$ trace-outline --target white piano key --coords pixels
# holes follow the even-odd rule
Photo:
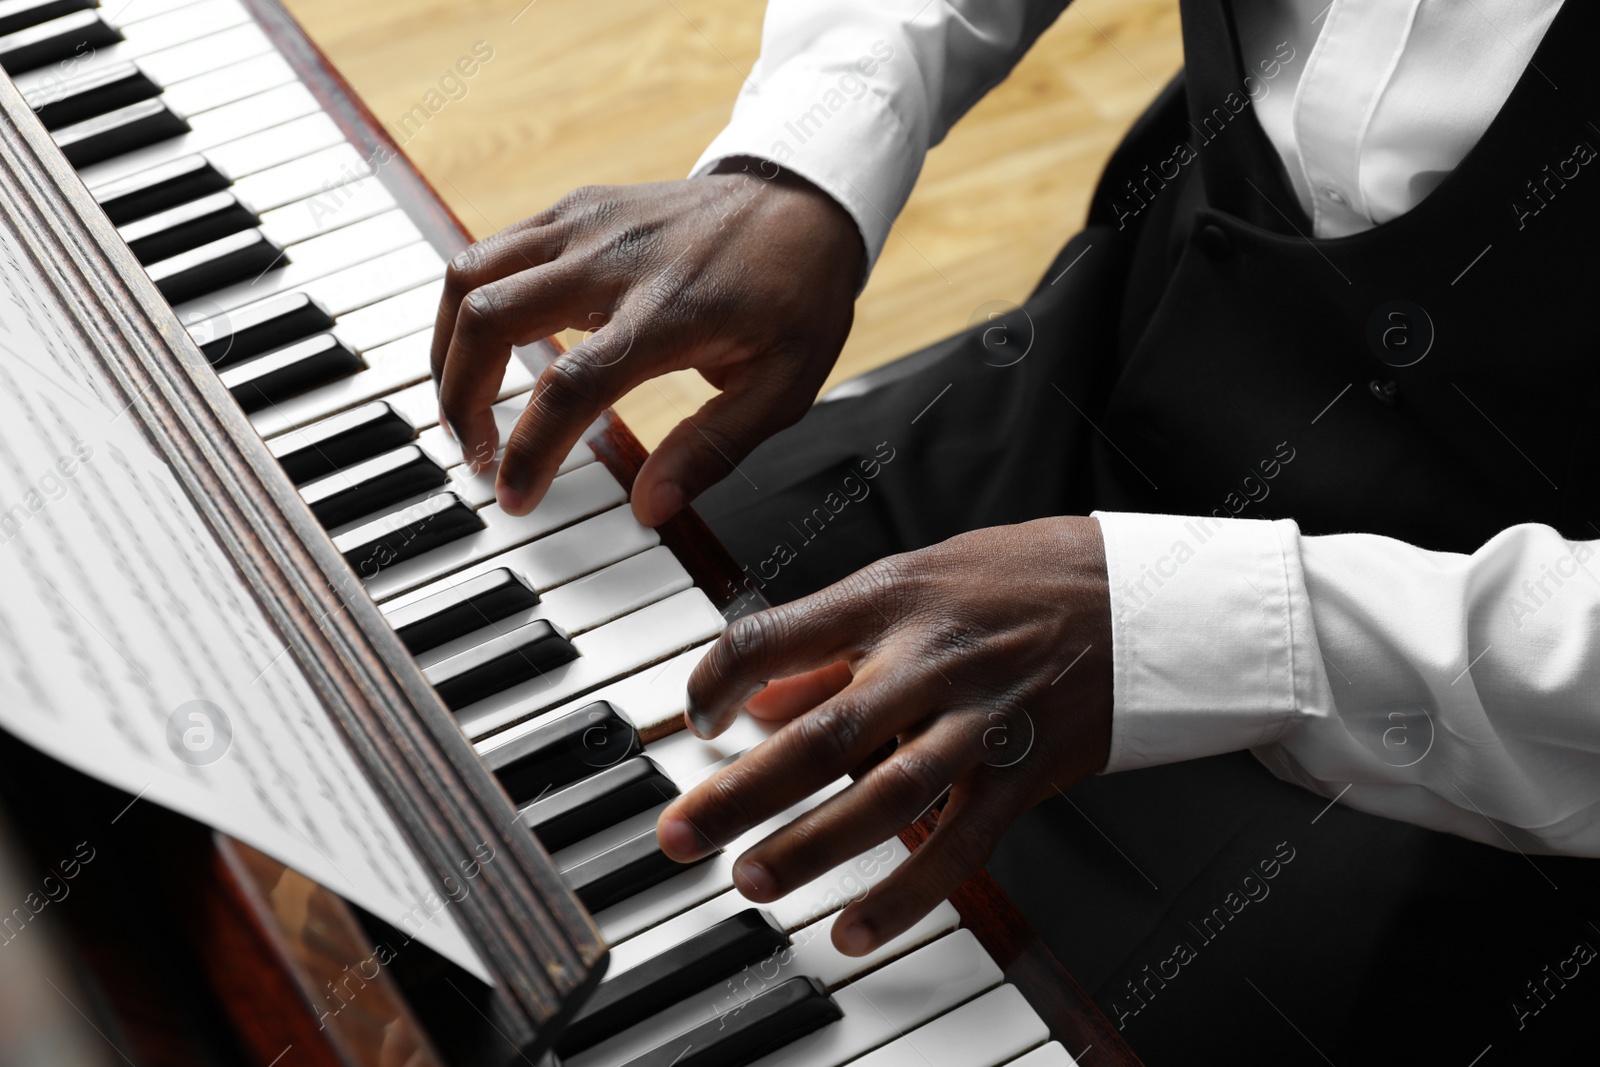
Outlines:
[[[291,159],[247,175],[234,175],[232,189],[242,202],[259,214],[347,185],[372,173],[372,169],[352,144],[341,142]],[[330,201],[337,200],[336,194],[329,192]]]
[[[1078,1063],[1059,1042],[1050,1042],[1012,1061],[1009,1067],[1078,1067]]]
[[[331,189],[312,197],[260,214],[261,227],[275,243],[282,247],[294,245],[393,210],[397,203],[376,177],[368,177],[336,190]]]
[[[229,310],[290,290],[309,290],[310,284],[334,274],[367,266],[378,257],[417,242],[422,236],[405,211],[394,210],[311,239],[285,249],[285,262],[258,278],[209,293],[203,299],[209,306]],[[344,313],[318,300],[335,318]]]
[[[573,637],[692,587],[690,575],[667,548],[659,546],[549,591],[540,598],[549,617]]]
[[[648,742],[680,726],[686,705],[686,686],[690,674],[709,649],[709,643],[688,649],[667,662],[612,684],[585,699],[608,699]],[[468,736],[477,739],[482,735],[468,728]],[[562,707],[552,711],[568,710]]]
[[[492,637],[538,619],[546,619],[570,636],[576,636],[690,587],[690,577],[666,548],[657,547],[551,591],[536,605],[414,656],[419,667],[424,668],[479,645]],[[431,594],[450,586],[426,587]]]
[[[154,17],[193,4],[195,0],[117,0],[110,0],[100,8],[102,19],[112,25],[121,26]]]
[[[509,517],[495,504],[478,510],[486,526],[479,532],[387,568],[363,582],[368,592],[377,600],[424,585],[490,555],[494,555],[621,503],[627,498],[619,483],[602,464],[590,464],[555,479],[544,499],[528,516]],[[543,676],[554,702],[565,698],[565,691],[554,679],[589,679],[598,667],[592,660],[574,671],[571,663]],[[523,694],[526,687],[518,686],[507,692]],[[500,708],[498,713],[518,717],[515,713]],[[594,679],[595,686],[609,679],[603,676]],[[547,690],[540,687],[538,699],[542,699]]]
[[[565,871],[596,857],[636,837],[652,828],[668,801],[664,800],[648,810],[636,813],[605,829],[551,854],[551,860],[558,870]]]
[[[457,493],[477,507],[483,507],[495,501],[498,467],[504,456],[504,449],[499,450],[487,466],[474,473],[457,454],[453,467],[448,462],[452,453],[460,453],[459,446],[450,442],[448,449],[441,455],[425,449],[431,458],[447,467],[451,484]],[[557,471],[558,476],[594,460],[593,452],[581,444],[570,452]],[[519,398],[512,397],[511,402],[517,402]],[[434,442],[439,437],[430,437]]]
[[[807,976],[818,979],[830,991],[851,978],[903,956],[954,930],[960,920],[953,907],[946,902],[905,932],[863,957],[846,957],[833,948],[830,939],[833,916],[793,935],[790,946],[764,961],[745,968],[721,984],[704,990],[684,990],[687,996],[678,1003],[577,1054],[564,1059],[565,1067],[621,1067],[636,1057],[693,1028],[715,1020],[720,1015],[733,1012],[756,995],[792,978]]]
[[[180,317],[193,310],[229,311],[291,289],[312,292],[312,285],[347,271],[369,269],[386,254],[418,244],[421,236],[413,222],[399,209],[313,238],[286,250],[282,264],[254,279],[226,286],[177,307]],[[315,297],[335,318],[353,309],[337,309],[319,297]]]
[[[680,728],[665,736],[646,742],[646,751],[663,771],[676,782],[697,783],[707,777],[712,769],[723,765],[764,741],[773,731],[772,725],[748,715],[738,715],[724,732],[712,739],[702,739],[685,729]],[[487,751],[493,742],[501,742],[525,727],[519,726],[513,730],[492,737],[477,746],[479,752]],[[548,714],[558,715],[570,709],[558,708]],[[596,693],[588,699],[608,699]],[[697,648],[682,656],[702,650]]]
[[[215,63],[196,54],[185,55],[184,62],[163,64],[155,58],[231,28],[247,26],[264,39],[247,12],[237,0],[203,0],[180,9],[119,27],[124,40],[95,50],[87,56],[73,58],[69,77],[78,77],[129,61],[145,60],[138,65],[154,78],[152,69],[183,72],[196,66],[194,73],[218,68]],[[51,64],[18,76],[14,82],[25,95],[61,81],[60,64]]]
[[[136,60],[137,65],[154,83],[163,88],[211,72],[221,70],[259,55],[274,52],[276,48],[262,30],[252,20],[223,30],[212,32],[176,46],[142,56]]]
[[[320,113],[317,103],[304,85],[295,81],[195,116],[189,122],[191,131],[82,168],[78,175],[91,191],[149,169],[189,155],[202,154],[242,138],[248,138],[293,120]]]
[[[493,482],[499,462],[503,458],[505,442],[527,406],[530,392],[524,391],[496,402],[491,408],[502,445],[491,463],[481,474],[470,476],[472,483],[493,497]],[[421,432],[417,444],[442,466],[448,468],[465,463],[462,447],[437,423]],[[567,455],[557,469],[558,476],[585,464],[597,461],[594,451],[581,440]]]
[[[495,501],[495,469],[493,465],[484,472],[474,473],[462,463],[447,469],[449,480],[448,487],[474,508],[481,508]]]
[[[657,664],[684,649],[707,640],[723,630],[724,620],[699,589],[688,589],[574,639],[581,655],[575,660],[541,676],[459,710],[456,717],[470,738],[503,726],[507,726],[584,695],[612,681]],[[592,464],[556,479],[551,491],[562,482],[581,479],[589,472],[611,477],[602,465]],[[486,508],[478,513],[486,518],[498,508]]]
[[[333,330],[345,343],[357,351],[364,351],[422,330],[432,331],[443,283],[429,282],[346,314],[338,319]],[[422,369],[427,373],[428,367],[425,361]]]
[[[437,582],[382,601],[384,608],[403,606],[495,568],[506,567],[518,574],[541,595],[548,590],[660,544],[657,532],[638,524],[628,507],[619,505],[565,529],[504,552],[481,559]]]
[[[223,30],[210,32],[179,45],[139,57],[136,64],[156,85],[164,87],[213,71],[221,70],[249,58],[276,50],[268,37],[252,20]]]
[[[216,169],[232,181],[290,161],[322,149],[344,143],[344,136],[332,118],[321,111],[270,128],[244,138],[240,138],[207,151],[204,155]]]
[[[250,421],[262,437],[270,438],[302,428],[321,419],[416,383],[427,385],[429,333],[418,333],[389,344],[366,350],[361,353],[368,365],[367,369],[250,414]]]
[[[840,1067],[988,990],[1000,984],[1002,973],[969,930],[958,930],[836,991],[833,996],[844,1017],[756,1061],[753,1067]]]
[[[396,410],[405,413],[419,428],[437,426],[439,409],[436,392],[431,380],[399,391],[385,398]],[[511,361],[507,367],[500,394],[501,401],[531,389],[533,382],[526,369],[519,366],[516,361]],[[437,449],[437,438],[429,437],[427,447]]]
[[[252,424],[263,438],[279,438],[346,409],[376,399],[385,399],[403,417],[425,433],[430,424],[436,425],[437,405],[393,402],[418,390],[431,394],[431,382],[427,381],[427,356],[430,334],[421,332],[361,353],[369,369],[250,414]],[[500,391],[505,395],[528,391],[530,385],[525,369],[509,366]]]
[[[276,53],[268,52],[225,67],[177,82],[165,88],[161,98],[174,113],[186,118],[234,103],[278,87],[295,82],[298,78],[285,59]]]
[[[306,284],[303,289],[336,316],[342,316],[358,309],[443,277],[446,263],[427,242],[417,242],[350,268]]]
[[[736,857],[724,852],[695,867],[599,912],[592,916],[603,939],[610,943],[622,941],[730,890],[732,886],[731,870]]]
[[[235,0],[201,0],[199,2],[176,6],[151,16],[127,22],[120,27],[125,43],[144,50],[138,54],[146,54],[250,21],[251,17],[243,5]],[[115,8],[116,0],[111,0],[111,6]]]
[[[1014,985],[1004,984],[900,1037],[855,1061],[853,1067],[997,1067],[1049,1040],[1049,1029]]]
[[[610,980],[738,913],[752,909],[765,910],[762,906],[745,899],[737,891],[729,890],[624,941],[609,946],[609,961],[605,977]]]
[[[909,854],[897,837],[845,863],[780,899],[767,905],[756,905],[732,889],[629,939],[610,945],[610,962],[606,978],[612,978],[737,913],[753,907],[769,915],[779,927],[792,934],[842,910],[846,904],[861,897],[900,865]]]
[[[459,443],[453,439],[447,431],[434,420],[434,424],[420,434],[418,442],[419,446],[447,467],[465,462],[465,456]],[[493,404],[490,409],[498,432],[500,441],[504,442],[524,410],[528,401],[529,392],[522,392]],[[580,443],[581,449],[592,457],[594,453]]]
[[[786,824],[847,786],[848,779],[839,779],[742,835],[709,860],[596,913],[592,918],[607,944],[618,943],[652,928],[731,889],[733,864],[740,854],[775,830]],[[694,784],[680,782],[680,788]]]

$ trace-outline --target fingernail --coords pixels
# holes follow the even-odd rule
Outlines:
[[[658,841],[663,852],[671,859],[682,862],[696,859],[711,848],[688,820],[673,816],[664,816],[659,822],[657,830]]]
[[[691,700],[687,709],[687,722],[690,729],[695,735],[703,739],[709,739],[715,736],[716,730],[716,721],[712,713],[707,709],[698,706]]]
[[[650,495],[651,513],[654,522],[658,524],[664,522],[680,511],[685,502],[685,496],[680,486],[671,482],[663,482],[654,487]]]
[[[863,955],[871,949],[873,940],[870,929],[863,923],[853,920],[837,926],[834,932],[834,941],[839,950],[847,955],[854,956]]]
[[[496,498],[499,505],[504,512],[514,515],[519,514],[525,499],[523,493],[507,484],[500,484],[496,490]]]
[[[452,441],[456,441],[457,439],[441,404],[438,413],[438,421],[441,428],[447,437]]]
[[[772,874],[759,864],[752,861],[740,861],[734,868],[733,877],[738,888],[747,899],[759,902],[775,899],[778,895],[777,884]]]

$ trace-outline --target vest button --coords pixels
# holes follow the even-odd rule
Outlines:
[[[1399,390],[1398,383],[1393,380],[1372,380],[1369,384],[1369,389],[1374,398],[1384,405],[1390,407],[1396,406],[1399,401]]]
[[[1224,229],[1213,224],[1208,224],[1201,227],[1196,236],[1196,241],[1200,248],[1211,258],[1217,260],[1225,259],[1232,254],[1233,246],[1232,239]]]

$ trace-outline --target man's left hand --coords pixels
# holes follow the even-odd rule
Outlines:
[[[759,718],[785,722],[769,739],[666,808],[657,825],[666,855],[683,862],[703,856],[860,766],[894,739],[898,747],[849,786],[747,850],[734,865],[735,885],[751,901],[770,902],[884,841],[914,822],[949,790],[937,827],[927,842],[867,896],[849,905],[834,925],[833,942],[845,954],[862,955],[909,928],[985,864],[1004,830],[1027,807],[1104,767],[1110,746],[1112,692],[1110,608],[1103,542],[1095,519],[1062,517],[964,534],[933,547],[885,559],[809,597],[734,621],[689,679],[689,726],[703,738],[722,732],[742,708]]]

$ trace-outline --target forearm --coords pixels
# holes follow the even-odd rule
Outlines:
[[[869,270],[919,175],[924,155],[979,98],[1006,75],[1032,43],[1065,6],[1065,0],[882,0],[870,3],[844,3],[815,0],[769,0],[761,56],[739,94],[732,121],[696,164],[693,174],[705,173],[724,157],[746,155],[772,159],[817,184],[851,213],[865,240]]]
[[[1387,538],[1353,535],[1302,538],[1294,524],[1103,515],[1113,599],[1116,701],[1111,771],[1249,747],[1277,773],[1363,810],[1523,850],[1600,855],[1600,698],[1600,647],[1591,622],[1600,612],[1600,585],[1585,566],[1595,546],[1568,542],[1548,527],[1522,526],[1505,531],[1471,556],[1429,552]]]

